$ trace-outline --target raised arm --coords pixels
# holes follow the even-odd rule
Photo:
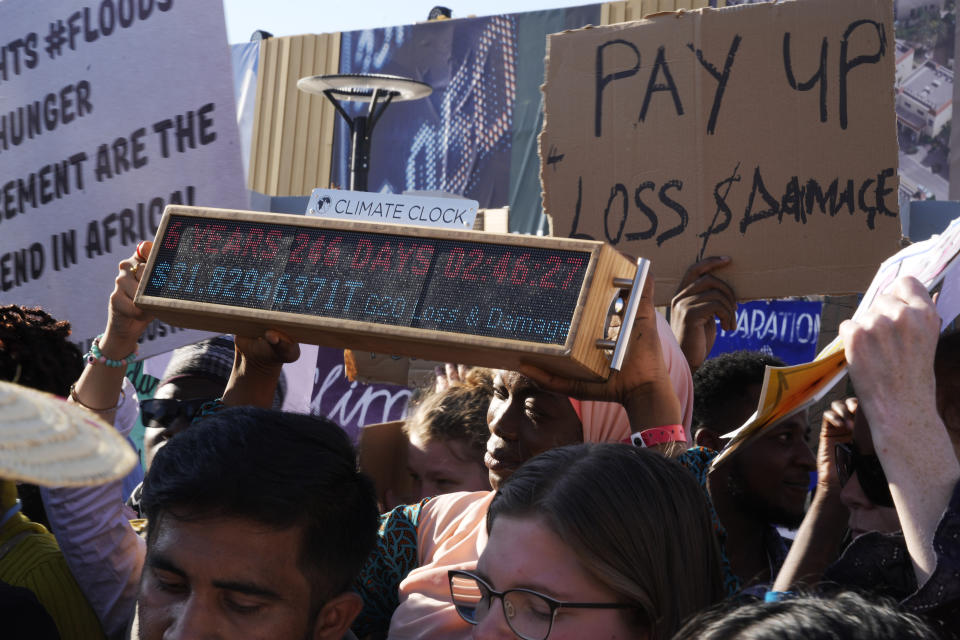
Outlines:
[[[716,324],[714,318],[719,318],[722,327],[728,331],[736,330],[736,319],[737,301],[732,288],[714,273],[730,264],[731,259],[727,257],[708,257],[694,264],[687,270],[671,303],[670,326],[688,362],[691,372],[695,372],[704,362],[712,349],[716,336]]]
[[[547,389],[576,398],[620,403],[626,408],[632,431],[636,432],[654,427],[682,424],[682,410],[670,378],[663,356],[657,324],[657,316],[653,303],[653,277],[648,277],[641,297],[629,342],[626,358],[620,371],[612,371],[605,382],[591,382],[569,379],[549,373],[532,366],[520,366],[520,372]]]
[[[284,364],[298,359],[300,355],[299,345],[283,332],[276,330],[266,330],[263,336],[253,337],[235,336],[235,356],[233,368],[223,396],[223,403],[230,406],[249,405],[270,409],[272,407],[276,388]]]
[[[103,358],[118,362],[136,353],[140,336],[153,318],[134,305],[133,301],[142,273],[142,268],[152,248],[152,242],[147,241],[139,244],[134,254],[119,263],[114,289],[109,299],[107,327],[96,343]],[[97,361],[88,363],[74,386],[70,400],[96,412],[109,421],[113,418],[123,383],[126,366],[109,366]]]
[[[823,413],[817,460],[817,487],[814,497],[773,586],[773,591],[788,591],[800,584],[815,585],[821,578],[825,570],[837,558],[842,541],[846,533],[849,513],[840,500],[841,487],[836,464],[836,444],[851,441],[857,404],[857,398],[848,398],[842,401],[834,401],[829,409]]]
[[[122,637],[132,616],[145,552],[144,542],[131,528],[129,519],[135,515],[124,506],[122,479],[94,487],[41,489],[49,520],[71,572],[93,608],[109,638]],[[109,303],[108,324],[98,346],[104,358],[119,362],[136,351],[137,341],[151,319],[132,304],[141,269],[153,243],[145,242],[138,247],[138,252],[121,262]],[[115,420],[126,366],[112,366],[97,361],[88,363],[74,387],[70,400],[95,412],[109,422]],[[136,398],[125,398],[122,411],[129,411]]]
[[[895,282],[891,293],[878,297],[868,313],[856,321],[845,321],[840,327],[850,373],[859,395],[860,407],[869,422],[874,445],[887,478],[919,585],[923,585],[936,567],[936,555],[932,543],[937,527],[960,477],[960,467],[944,423],[937,412],[934,358],[939,335],[940,321],[935,307],[922,284],[907,276]]]

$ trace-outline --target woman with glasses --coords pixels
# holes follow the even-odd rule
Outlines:
[[[473,638],[519,638],[530,640],[589,638],[670,638],[685,619],[724,597],[719,552],[705,499],[693,477],[678,464],[653,452],[618,444],[584,444],[559,448],[542,454],[522,466],[497,493],[488,510],[485,523],[489,539],[475,570],[449,571],[450,595],[458,614],[474,627]]]

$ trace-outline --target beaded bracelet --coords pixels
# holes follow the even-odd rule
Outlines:
[[[138,350],[136,347],[133,352],[124,358],[119,360],[113,360],[105,357],[101,351],[99,345],[100,340],[105,335],[100,333],[92,342],[89,350],[85,356],[85,359],[88,364],[100,363],[108,367],[116,368],[125,367],[136,360]]]
[[[124,404],[126,397],[123,388],[120,392],[120,398],[118,402],[115,406],[104,408],[98,408],[88,405],[80,400],[75,388],[76,384],[71,384],[69,392],[69,397],[73,402],[86,409],[93,412],[104,412],[119,409]]]

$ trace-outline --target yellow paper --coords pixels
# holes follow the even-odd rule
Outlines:
[[[732,439],[712,464],[718,464],[733,452],[754,434],[766,427],[774,424],[811,404],[833,385],[846,369],[845,355],[840,340],[835,340],[811,363],[782,367],[767,367],[761,392],[758,410],[741,428],[724,436]]]

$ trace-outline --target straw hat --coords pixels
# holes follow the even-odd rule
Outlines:
[[[56,396],[0,380],[0,479],[23,481],[46,486],[83,486],[100,484],[125,476],[137,462],[137,455],[123,437],[108,424],[89,412]]]

